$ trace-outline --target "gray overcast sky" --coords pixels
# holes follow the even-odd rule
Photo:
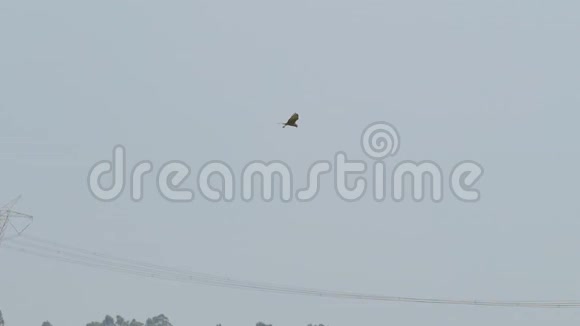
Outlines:
[[[23,193],[19,209],[37,217],[28,234],[117,255],[238,278],[300,286],[404,296],[491,299],[580,299],[580,249],[578,118],[580,75],[580,3],[576,1],[343,1],[71,1],[4,0],[0,2],[0,158],[3,202]],[[282,326],[319,322],[334,326],[370,324],[411,325],[578,325],[578,310],[530,310],[358,302],[260,293],[166,282],[95,270],[0,250],[0,307],[10,325],[38,325],[47,318],[56,326],[77,326],[111,313],[140,319],[163,312],[177,325],[251,325],[260,320]],[[303,186],[308,165],[344,150],[352,159],[367,159],[359,146],[361,132],[368,123],[383,120],[394,124],[401,134],[401,149],[388,165],[404,160],[435,160],[447,174],[457,162],[468,159],[480,162],[486,171],[479,184],[483,199],[473,205],[453,199],[446,185],[443,203],[375,202],[368,196],[354,204],[340,201],[334,193],[330,177],[323,179],[320,197],[309,203],[254,202],[211,203],[199,198],[191,203],[166,203],[155,190],[153,178],[146,179],[144,201],[134,204],[126,191],[118,201],[106,204],[91,197],[86,184],[87,173],[95,162],[110,158],[114,144],[126,146],[129,165],[148,158],[157,168],[171,159],[187,162],[195,173],[205,162],[218,159],[228,162],[237,173],[251,160],[281,160],[292,166],[298,185]],[[277,124],[295,111],[301,114],[300,128],[281,129]]]

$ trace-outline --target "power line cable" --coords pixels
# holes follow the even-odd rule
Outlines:
[[[79,265],[91,268],[175,282],[199,284],[211,286],[251,290],[263,292],[312,296],[340,299],[350,299],[374,301],[403,302],[433,304],[509,307],[544,308],[580,308],[580,301],[563,300],[557,301],[512,301],[490,300],[467,300],[402,297],[313,289],[285,286],[262,282],[254,282],[234,279],[212,274],[195,272],[118,257],[112,255],[96,252],[35,237],[24,235],[18,238],[11,239],[9,244],[4,244],[2,248],[42,258]]]

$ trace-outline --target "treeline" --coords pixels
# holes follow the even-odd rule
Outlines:
[[[110,316],[106,316],[102,322],[92,322],[87,324],[86,326],[173,326],[165,315],[162,314],[152,318],[148,318],[145,323],[140,322],[133,319],[129,321],[120,316],[114,318]]]
[[[138,321],[134,319],[130,320],[127,320],[120,316],[116,316],[116,319],[111,316],[107,315],[102,322],[90,322],[85,326],[173,326],[169,320],[165,315],[162,314],[155,317],[149,318],[144,323]],[[0,312],[0,326],[11,326],[13,325],[7,324],[5,325],[1,309]],[[263,322],[258,322],[255,326],[274,326],[271,324],[267,324]],[[50,322],[46,321],[42,323],[42,326],[53,326]],[[322,324],[308,324],[308,326],[325,326]],[[216,326],[222,326],[220,323]]]

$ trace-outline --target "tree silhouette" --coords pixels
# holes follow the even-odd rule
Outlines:
[[[151,318],[147,319],[145,326],[173,326],[169,321],[169,320],[165,315],[161,314],[161,315]]]
[[[169,321],[167,317],[162,314],[161,315],[148,319],[145,324],[134,319],[130,321],[126,320],[121,316],[117,316],[114,318],[108,314],[102,322],[92,322],[85,325],[88,326],[173,326]]]
[[[140,322],[134,319],[130,321],[126,320],[121,316],[117,315],[115,319],[109,315],[105,316],[104,320],[101,322],[91,322],[85,325],[88,326],[173,326],[168,319],[164,314],[160,314],[160,315],[147,319],[145,323]],[[3,317],[1,309],[0,311],[0,326],[5,326],[5,323]],[[263,322],[258,322],[255,326],[274,326],[271,324],[267,324]],[[41,326],[52,326],[51,322],[45,321]],[[308,324],[308,326],[324,326],[324,324]],[[217,324],[217,326],[222,326],[222,324]]]

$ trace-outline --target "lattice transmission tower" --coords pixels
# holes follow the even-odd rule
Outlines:
[[[3,206],[0,210],[0,245],[6,234],[12,231],[15,232],[15,237],[21,234],[29,227],[33,220],[33,216],[15,211],[14,212],[13,207],[17,204],[21,197],[19,196]]]

